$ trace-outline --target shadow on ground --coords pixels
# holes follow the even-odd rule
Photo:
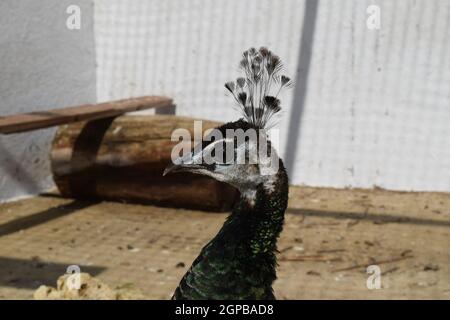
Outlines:
[[[326,211],[305,209],[295,208],[289,208],[286,213],[295,214],[300,214],[306,216],[340,219],[347,219],[366,220],[371,221],[378,224],[390,223],[394,223],[411,224],[418,225],[437,226],[450,227],[450,221],[446,221],[430,219],[424,219],[413,217],[409,217],[398,215],[392,214],[370,213],[346,212]]]
[[[99,202],[95,202],[81,201],[75,200],[70,203],[49,208],[43,211],[39,212],[19,218],[0,225],[0,237],[8,235],[18,231],[27,229],[70,214],[82,209],[89,207]]]

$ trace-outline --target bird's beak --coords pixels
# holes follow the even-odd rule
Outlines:
[[[194,172],[204,168],[205,167],[200,164],[196,163],[195,159],[192,154],[188,154],[188,155],[179,158],[173,161],[166,167],[163,173],[163,177],[169,173],[174,172]]]
[[[175,172],[182,166],[178,165],[175,165],[177,164],[170,163],[165,169],[163,173],[163,177],[164,176],[171,172]]]
[[[163,173],[163,176],[167,175],[168,173],[181,172],[194,172],[204,168],[203,166],[194,164],[178,164],[170,163],[165,169]]]

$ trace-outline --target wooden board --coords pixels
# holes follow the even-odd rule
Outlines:
[[[89,104],[72,107],[44,111],[40,111],[15,115],[0,117],[0,134],[7,134],[16,133],[45,128],[53,126],[81,121],[85,121],[98,119],[117,116],[129,112],[153,108],[172,107],[173,103],[172,99],[160,96],[143,96],[145,97],[134,98],[97,104]]]

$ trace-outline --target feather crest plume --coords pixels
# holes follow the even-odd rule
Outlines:
[[[291,79],[284,75],[280,75],[282,68],[282,63],[280,58],[265,47],[262,47],[258,50],[251,48],[243,52],[243,57],[240,63],[240,67],[244,74],[244,77],[240,77],[233,81],[227,82],[224,87],[232,94],[243,114],[246,121],[259,128],[265,128],[271,120],[272,116],[281,110],[280,102],[278,96],[283,88],[291,87],[292,83]]]

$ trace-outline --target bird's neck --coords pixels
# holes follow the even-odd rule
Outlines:
[[[288,181],[286,171],[282,165],[278,173],[273,177],[269,183],[259,185],[253,192],[245,193],[241,193],[240,201],[236,205],[232,213],[227,220],[219,235],[221,234],[230,241],[239,242],[239,246],[243,245],[250,255],[259,256],[262,254],[273,254],[276,250],[276,245],[278,237],[282,231],[284,220],[284,214],[287,207],[288,199]],[[252,194],[250,199],[248,194]]]

